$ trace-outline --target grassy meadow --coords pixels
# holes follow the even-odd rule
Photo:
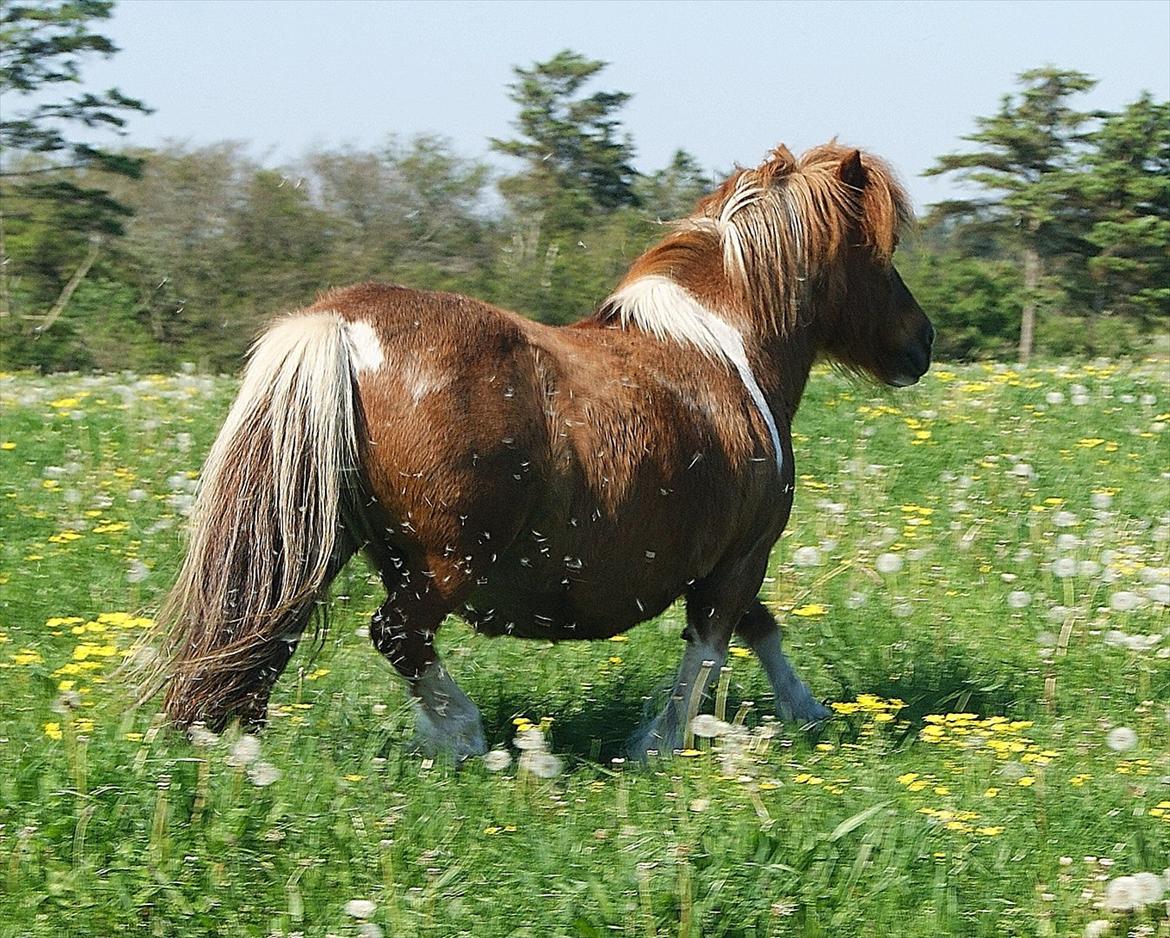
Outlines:
[[[834,701],[837,718],[815,737],[768,720],[769,688],[756,661],[735,647],[716,707],[733,729],[645,767],[621,762],[622,743],[675,668],[682,650],[680,608],[613,641],[559,644],[481,638],[453,619],[439,637],[451,671],[482,708],[490,741],[507,752],[457,768],[410,753],[411,717],[404,687],[363,634],[381,595],[364,565],[354,562],[334,584],[331,628],[315,648],[305,642],[273,696],[270,724],[256,743],[235,731],[190,741],[160,726],[154,703],[135,709],[117,671],[176,571],[198,468],[233,395],[235,381],[198,375],[0,376],[0,935],[676,936],[1170,935],[1170,674],[1170,387],[1166,363],[1078,363],[1021,370],[1000,366],[936,367],[918,388],[889,393],[818,370],[796,424],[798,491],[792,523],[776,549],[764,596],[781,617],[789,656],[819,697]],[[510,743],[529,724],[542,724],[553,759],[524,771]]]

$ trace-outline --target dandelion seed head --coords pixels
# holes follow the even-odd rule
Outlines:
[[[269,762],[257,761],[250,765],[247,770],[249,779],[255,787],[266,787],[278,781],[281,776],[281,770]]]
[[[345,913],[353,918],[361,920],[368,920],[373,916],[376,910],[376,905],[373,901],[365,899],[354,899],[347,902],[344,908]]]
[[[1106,735],[1106,745],[1112,750],[1118,752],[1130,751],[1138,745],[1138,737],[1135,731],[1128,727],[1115,727]]]
[[[198,748],[206,749],[215,746],[219,741],[219,736],[201,723],[195,723],[188,730],[188,738],[192,744]]]
[[[821,564],[821,556],[820,552],[816,547],[810,546],[804,546],[797,549],[793,555],[793,563],[798,567],[812,567]]]
[[[511,765],[512,759],[511,755],[503,748],[495,748],[487,753],[482,757],[485,768],[489,771],[494,772],[504,771]]]
[[[1104,899],[1104,907],[1110,911],[1117,912],[1126,912],[1131,911],[1139,907],[1138,898],[1138,887],[1132,876],[1122,876],[1111,880],[1106,887]]]
[[[730,731],[731,725],[710,714],[699,714],[691,721],[691,730],[694,735],[703,738],[715,738],[723,735]]]
[[[1022,609],[1027,607],[1032,602],[1032,595],[1028,591],[1022,590],[1016,590],[1008,594],[1007,601],[1009,606],[1014,609]]]
[[[243,735],[233,745],[225,760],[229,766],[240,767],[249,765],[257,760],[260,755],[260,740],[254,735]]]
[[[903,567],[903,561],[901,556],[895,553],[887,552],[877,556],[875,563],[875,567],[879,573],[886,574],[894,574],[900,571]]]
[[[529,750],[522,753],[518,764],[521,769],[539,778],[554,778],[563,771],[563,762],[559,757],[542,750]]]

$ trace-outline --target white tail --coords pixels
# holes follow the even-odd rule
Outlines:
[[[334,574],[357,547],[341,526],[360,474],[358,433],[359,415],[354,386],[354,350],[345,320],[333,312],[291,316],[276,323],[254,346],[238,396],[206,460],[191,523],[190,543],[182,569],[158,619],[166,637],[157,676],[170,679],[164,710],[180,726],[199,721],[218,727],[235,715],[248,720],[263,720],[268,695]]]

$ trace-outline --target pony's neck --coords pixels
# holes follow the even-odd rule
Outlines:
[[[800,402],[816,352],[811,330],[798,328],[788,334],[777,331],[766,316],[740,312],[699,283],[684,284],[662,274],[654,273],[629,278],[603,305],[596,319],[635,329],[659,341],[671,342],[731,367],[739,373],[757,406],[766,408],[773,424],[788,427]]]
[[[764,334],[750,338],[751,358],[755,372],[776,420],[786,426],[790,426],[803,396],[813,364],[817,355],[810,331],[806,329],[798,329],[791,335]]]

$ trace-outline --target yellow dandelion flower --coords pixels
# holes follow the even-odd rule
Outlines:
[[[1032,776],[1023,776],[1018,780],[1017,785],[1021,787],[1029,787],[1035,784],[1036,779]]]
[[[56,722],[46,722],[43,728],[45,735],[52,740],[61,740],[63,735],[60,723]]]
[[[815,617],[825,615],[828,611],[828,607],[819,603],[808,603],[793,610],[792,614],[799,617]]]

